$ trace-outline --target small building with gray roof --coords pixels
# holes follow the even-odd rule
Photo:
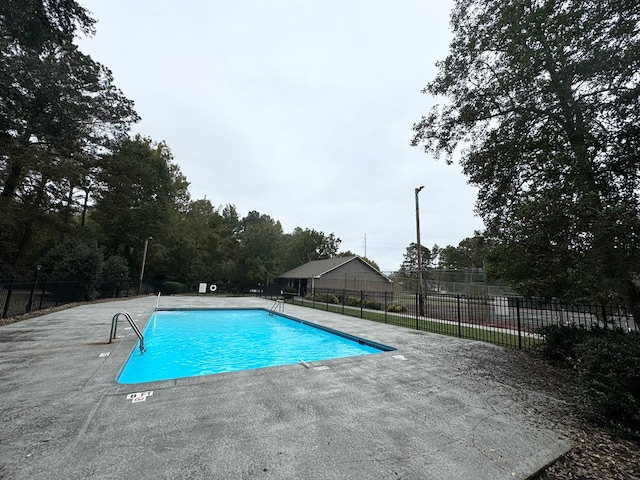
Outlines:
[[[312,261],[299,266],[278,276],[276,280],[281,286],[295,289],[298,296],[303,296],[313,291],[329,289],[333,290],[356,291],[373,291],[380,292],[393,290],[392,281],[358,255],[345,257],[336,257],[329,259]]]

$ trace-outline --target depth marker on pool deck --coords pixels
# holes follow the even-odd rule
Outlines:
[[[100,358],[104,357],[108,357],[110,354],[110,352],[104,352],[100,353],[98,357]]]
[[[127,400],[132,400],[132,403],[136,403],[146,401],[146,397],[148,396],[152,396],[153,395],[153,391],[147,391],[143,392],[140,392],[128,394],[126,397]]]
[[[399,360],[407,361],[406,360],[408,359],[403,355],[394,355],[391,357]]]

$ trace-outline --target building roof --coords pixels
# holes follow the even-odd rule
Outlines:
[[[360,261],[372,270],[372,273],[375,273],[384,277],[381,273],[360,257],[357,255],[346,257],[336,257],[329,259],[312,261],[299,266],[278,276],[277,278],[290,278],[294,279],[307,278],[318,278],[333,271],[350,262],[355,261]]]

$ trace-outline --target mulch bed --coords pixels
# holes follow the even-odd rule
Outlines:
[[[602,429],[587,426],[583,428],[577,428],[572,431],[574,446],[571,451],[545,470],[545,472],[534,480],[640,480],[640,445],[628,440],[622,439]]]
[[[632,440],[622,438],[605,428],[592,424],[578,414],[578,396],[579,392],[576,373],[569,369],[547,361],[538,352],[511,350],[505,350],[509,360],[506,365],[502,359],[483,368],[479,366],[486,374],[515,387],[525,387],[548,395],[560,401],[550,410],[553,418],[548,418],[549,422],[561,425],[569,432],[573,445],[570,451],[531,480],[640,480],[640,444]]]

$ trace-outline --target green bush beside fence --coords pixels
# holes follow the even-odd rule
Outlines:
[[[541,328],[539,333],[543,336],[542,351],[547,358],[559,361],[576,370],[578,374],[580,393],[579,409],[584,416],[599,423],[613,428],[624,435],[640,440],[640,336],[633,333],[626,333],[621,329],[606,329],[595,326],[590,329],[573,325],[554,325]]]
[[[161,289],[161,293],[167,295],[178,294],[186,292],[186,285],[179,282],[171,281],[166,281],[162,283]]]

